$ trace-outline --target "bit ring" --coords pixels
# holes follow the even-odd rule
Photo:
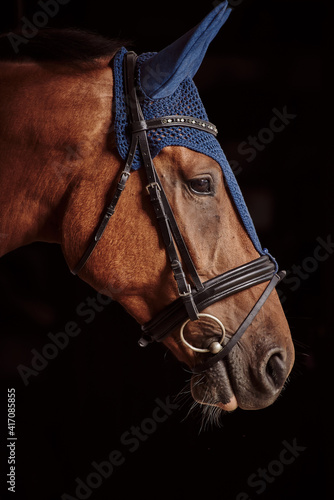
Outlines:
[[[197,317],[207,317],[213,319],[220,327],[222,331],[222,337],[220,342],[215,341],[206,349],[202,348],[198,348],[193,346],[185,340],[183,333],[185,327],[191,319],[187,319],[182,325],[180,331],[180,337],[183,343],[188,347],[194,351],[200,353],[204,353],[211,352],[213,355],[219,352],[223,349],[222,344],[224,340],[225,336],[225,328],[223,324],[219,319],[214,316],[209,314],[199,313]]]

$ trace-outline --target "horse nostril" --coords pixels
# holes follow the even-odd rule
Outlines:
[[[284,360],[283,353],[279,351],[272,354],[268,361],[266,365],[265,371],[267,380],[276,388],[281,388],[285,382],[287,369],[286,368],[286,364]]]

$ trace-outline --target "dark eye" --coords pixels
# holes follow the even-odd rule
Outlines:
[[[189,181],[189,186],[192,191],[196,194],[211,194],[212,192],[210,179],[206,178],[197,178]]]

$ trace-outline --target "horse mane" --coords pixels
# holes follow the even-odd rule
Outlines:
[[[109,56],[112,58],[121,47],[128,45],[127,41],[105,37],[99,34],[74,28],[57,29],[51,28],[46,28],[38,31],[36,35],[30,39],[26,38],[19,32],[13,32],[0,35],[0,61],[14,61],[57,62],[83,66],[94,65],[98,59]],[[15,49],[12,40],[22,40]]]

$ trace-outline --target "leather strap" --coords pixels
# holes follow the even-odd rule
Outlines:
[[[192,370],[195,373],[200,373],[210,368],[219,361],[226,357],[241,338],[256,316],[261,309],[273,290],[281,280],[285,277],[286,273],[285,271],[280,271],[279,273],[275,274],[257,302],[238,329],[231,338],[222,350],[218,353],[209,358],[204,362],[193,367]]]
[[[125,88],[129,101],[128,111],[129,113],[129,121],[131,125],[132,137],[136,137],[146,173],[148,184],[146,188],[148,193],[160,228],[166,251],[177,285],[179,294],[185,307],[187,314],[192,321],[198,319],[198,311],[194,301],[191,287],[184,272],[178,252],[179,251],[182,260],[186,261],[187,268],[195,287],[199,289],[203,288],[202,284],[183,239],[178,227],[152,160],[151,156],[146,132],[147,128],[145,122],[137,95],[135,84],[135,68],[137,56],[134,52],[129,52],[125,55],[124,62]]]
[[[93,237],[83,255],[76,266],[71,272],[75,275],[79,273],[86,263],[90,257],[102,236],[110,219],[115,212],[116,206],[123,191],[125,187],[127,181],[130,175],[131,167],[133,160],[134,153],[129,155],[130,161],[128,160],[122,172],[117,186],[111,202],[106,209],[102,217],[102,219]],[[136,149],[136,144],[131,144],[130,152]]]
[[[208,281],[204,282],[203,287],[200,291],[193,290],[193,297],[197,307],[200,312],[216,302],[261,283],[272,279],[275,269],[275,265],[267,255],[266,255],[222,274]],[[143,334],[138,344],[143,347],[154,341],[161,342],[171,333],[176,329],[180,327],[187,318],[187,314],[180,299],[178,299],[165,308],[150,321],[141,326]]]
[[[131,123],[131,130],[133,133],[160,128],[183,126],[187,126],[210,133],[216,137],[218,133],[218,130],[215,125],[210,122],[190,116],[178,115],[168,115],[170,116],[158,117],[147,121],[143,120]]]

